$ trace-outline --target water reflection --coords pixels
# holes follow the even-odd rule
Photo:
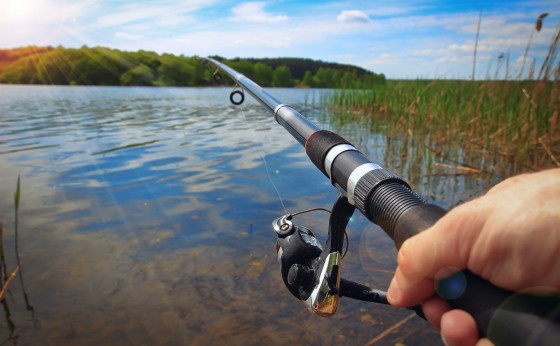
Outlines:
[[[373,117],[363,117],[339,112],[335,114],[325,114],[331,121],[331,126],[336,132],[343,133],[348,140],[356,145],[367,157],[393,171],[405,179],[418,194],[431,203],[437,204],[445,208],[449,208],[482,194],[494,185],[508,176],[506,167],[489,162],[490,171],[486,171],[477,167],[470,167],[467,163],[467,155],[461,146],[443,145],[437,145],[429,138],[419,140],[410,133],[396,128],[390,128]]]
[[[283,286],[274,252],[275,237],[269,223],[284,212],[320,206],[329,208],[337,193],[309,162],[299,144],[285,133],[259,105],[249,100],[241,109],[228,105],[229,89],[61,87],[0,86],[0,160],[2,176],[0,183],[0,216],[7,225],[14,221],[10,211],[14,179],[20,172],[23,179],[20,236],[27,288],[36,308],[35,320],[29,317],[18,291],[13,291],[12,313],[16,327],[12,342],[22,344],[290,344],[366,344],[410,313],[385,306],[374,306],[342,299],[338,314],[329,320],[313,316]],[[350,251],[344,267],[345,277],[379,287],[387,287],[395,256],[392,244],[378,228],[357,217],[350,225]],[[325,111],[312,102],[320,98],[319,91],[273,89],[273,94],[308,115],[322,127],[336,127]],[[415,318],[381,340],[379,344],[435,344],[440,339],[423,320]],[[347,125],[334,129],[365,150],[370,158],[383,157],[386,138]],[[301,219],[324,240],[326,219],[311,215]],[[14,244],[13,236],[6,235],[6,244]],[[2,337],[9,338],[4,327]]]

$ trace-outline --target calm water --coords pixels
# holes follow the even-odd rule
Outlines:
[[[1,308],[0,339],[9,344],[109,344],[190,344],[197,345],[230,344],[254,345],[295,343],[300,345],[365,344],[411,314],[407,311],[344,299],[333,318],[315,317],[283,287],[274,251],[275,236],[270,226],[272,220],[288,211],[320,206],[329,208],[337,192],[306,158],[301,147],[255,102],[248,99],[242,108],[229,105],[229,88],[141,88],[0,86],[0,217],[3,221],[5,249],[9,273],[16,265],[14,250],[14,224],[13,199],[18,173],[22,180],[19,244],[24,287],[34,311],[27,311],[20,280],[13,280],[6,295],[9,312]],[[319,102],[322,90],[271,89],[271,94],[292,105],[321,127],[336,130],[363,150],[370,158],[389,165],[405,177],[422,168],[402,156],[403,144],[372,133],[361,124],[338,124]],[[343,266],[343,276],[380,288],[387,288],[396,252],[384,233],[358,215],[349,226],[350,249]],[[421,194],[437,198],[442,206],[455,204],[481,189],[457,178],[430,179],[421,173],[415,182]],[[415,316],[376,344],[439,344],[439,336],[422,320]],[[324,242],[327,222],[325,215],[313,214],[296,219],[314,229]],[[388,159],[387,145],[401,154]]]

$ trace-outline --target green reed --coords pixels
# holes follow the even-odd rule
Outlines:
[[[448,158],[449,153],[454,153],[456,163],[500,176],[504,176],[528,170],[536,170],[560,165],[560,130],[558,124],[558,117],[560,102],[560,65],[557,61],[557,54],[560,47],[560,28],[555,34],[536,80],[530,80],[535,76],[534,65],[529,72],[529,80],[521,80],[521,73],[516,80],[507,80],[509,72],[509,55],[500,54],[500,62],[493,77],[487,71],[487,79],[483,81],[449,80],[437,80],[391,81],[362,90],[341,90],[333,94],[327,102],[339,111],[338,118],[342,121],[368,118],[374,130],[383,127],[389,136],[406,134],[420,140],[438,157]],[[505,80],[497,80],[501,62],[506,59]],[[542,26],[543,13],[537,20],[534,30],[538,32]],[[525,61],[530,42],[523,57]]]
[[[547,13],[543,13],[538,17],[523,56],[523,66],[516,80],[510,80],[509,54],[500,54],[497,69],[492,77],[489,69],[485,81],[465,80],[437,80],[391,81],[362,90],[340,90],[332,95],[327,103],[338,111],[337,117],[339,121],[353,121],[367,119],[373,131],[384,130],[388,137],[404,138],[405,147],[410,144],[409,137],[422,147],[417,154],[422,158],[426,157],[428,169],[435,161],[452,163],[458,166],[476,171],[502,177],[520,172],[560,166],[560,130],[558,121],[560,104],[560,64],[557,58],[560,45],[560,28],[555,31],[548,52],[537,75],[533,61],[527,80],[522,80],[523,68],[527,59],[533,34],[540,31]],[[504,80],[497,80],[504,59],[506,63]]]
[[[15,240],[14,244],[15,248],[15,257],[17,264],[15,268],[10,272],[7,267],[7,262],[5,254],[3,224],[0,218],[0,304],[3,306],[5,314],[5,319],[8,325],[10,333],[9,339],[17,338],[14,334],[16,326],[12,316],[10,305],[5,295],[10,291],[10,283],[17,275],[19,278],[21,290],[23,292],[26,309],[30,311],[33,319],[34,317],[35,308],[31,304],[25,287],[23,275],[22,262],[19,250],[19,233],[18,229],[19,221],[19,213],[21,197],[21,177],[18,175],[16,190],[13,195],[14,207],[14,236]],[[11,302],[15,302],[11,293]]]
[[[389,81],[384,85],[365,90],[340,90],[332,95],[329,101],[337,110],[349,110],[337,115],[342,120],[355,120],[366,116],[374,130],[383,127],[389,136],[406,134],[412,136],[431,148],[437,153],[448,151],[452,147],[461,149],[461,157],[457,157],[467,165],[486,170],[506,169],[509,173],[558,165],[560,134],[558,126],[558,112],[560,104],[560,84],[557,79],[553,81],[471,81],[441,80]],[[501,158],[493,164],[499,167],[486,167],[491,158]]]

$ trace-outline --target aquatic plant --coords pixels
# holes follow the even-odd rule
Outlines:
[[[498,56],[498,70],[505,60],[506,67],[505,78],[499,81],[497,69],[493,79],[489,73],[484,81],[460,80],[433,80],[389,81],[385,84],[362,90],[340,90],[331,94],[328,102],[337,112],[337,121],[367,121],[373,131],[383,130],[390,138],[400,138],[402,143],[407,143],[409,136],[422,145],[419,155],[427,160],[428,168],[435,163],[452,163],[457,174],[474,173],[505,177],[516,173],[560,166],[560,130],[558,126],[558,116],[560,105],[560,83],[559,79],[560,65],[554,66],[560,39],[560,28],[553,37],[549,51],[541,67],[538,79],[514,80],[508,79],[509,69],[509,54],[502,53]],[[542,28],[543,13],[538,19],[536,28]]]
[[[14,193],[14,211],[15,215],[14,224],[15,246],[16,267],[10,272],[7,269],[7,263],[5,254],[3,232],[3,225],[0,219],[0,282],[1,286],[0,295],[0,302],[5,310],[6,320],[10,329],[10,339],[15,329],[15,324],[12,319],[11,316],[10,308],[6,299],[4,296],[7,291],[12,280],[16,277],[19,271],[19,278],[24,297],[27,311],[28,310],[32,313],[32,317],[34,317],[34,307],[31,305],[24,283],[22,267],[22,263],[19,252],[19,236],[18,225],[19,211],[21,196],[21,179],[18,174],[16,189]]]

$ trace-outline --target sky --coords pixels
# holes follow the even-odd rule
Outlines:
[[[480,24],[475,71],[476,78],[496,77],[503,78],[507,72],[511,79],[523,69],[526,75],[534,58],[537,70],[547,54],[553,38],[560,26],[560,0],[497,1],[389,0],[318,1],[286,0],[254,1],[232,0],[146,0],[142,1],[90,0],[0,0],[0,48],[11,48],[29,45],[74,47],[89,46],[104,46],[129,51],[144,50],[190,56],[220,55],[227,58],[242,57],[299,57],[356,65],[391,78],[472,78],[474,51],[479,20]],[[544,12],[550,13],[543,21],[542,31],[534,31],[536,19]],[[531,37],[531,45],[525,65],[523,56]]]

